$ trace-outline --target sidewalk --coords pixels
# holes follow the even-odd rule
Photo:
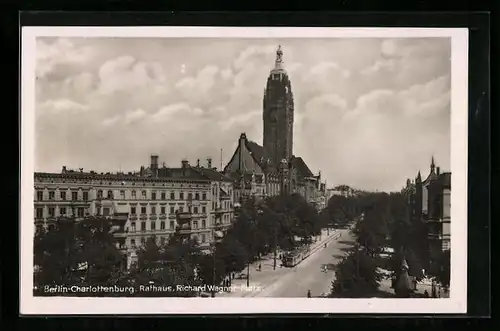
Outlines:
[[[272,253],[261,258],[261,260],[250,264],[250,277],[249,288],[246,287],[247,282],[246,275],[247,269],[242,270],[241,274],[242,278],[240,279],[238,273],[232,283],[233,292],[226,292],[217,294],[218,297],[250,297],[256,295],[256,291],[260,291],[276,282],[285,275],[291,272],[293,268],[280,267],[281,263],[277,256],[276,266],[276,270],[273,270],[274,258],[274,254]],[[329,236],[327,236],[327,230],[322,230],[321,239],[318,235],[318,240],[311,245],[310,254],[312,254],[319,249],[326,243],[338,238],[338,234],[336,230],[329,230]],[[257,271],[260,263],[262,267],[261,271]],[[279,256],[279,252],[276,254]]]

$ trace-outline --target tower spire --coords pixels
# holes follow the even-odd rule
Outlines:
[[[431,160],[431,164],[430,166],[431,172],[434,172],[435,167],[434,156],[432,156]]]

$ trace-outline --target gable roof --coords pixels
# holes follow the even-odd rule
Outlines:
[[[304,161],[301,157],[297,157],[293,156],[291,160],[292,166],[294,168],[297,170],[297,174],[302,177],[311,177],[315,176],[313,174]]]
[[[247,148],[250,152],[255,161],[261,168],[265,169],[272,170],[276,169],[276,165],[273,164],[272,160],[269,156],[264,147],[256,143],[245,138],[245,144]]]

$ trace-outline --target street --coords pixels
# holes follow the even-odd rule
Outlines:
[[[348,230],[339,230],[341,236],[337,239],[330,242],[327,247],[319,250],[294,268],[290,268],[288,273],[279,279],[278,281],[267,287],[262,291],[256,292],[251,297],[306,297],[309,289],[313,297],[318,297],[323,293],[329,293],[333,279],[335,274],[334,267],[345,254],[345,249],[350,247],[350,242],[354,240]],[[327,265],[328,269],[326,273],[321,270],[324,265]]]
[[[349,243],[354,240],[348,229],[335,230],[342,235],[336,239],[330,240],[327,247],[323,248],[320,242],[320,248],[303,261],[293,268],[279,267],[279,260],[276,270],[273,270],[273,258],[268,258],[261,261],[262,271],[258,271],[255,264],[250,267],[250,288],[255,290],[246,291],[246,279],[235,279],[232,284],[237,288],[242,288],[229,293],[221,293],[216,296],[221,297],[305,297],[309,288],[313,297],[317,297],[324,293],[329,293],[331,284],[334,277],[334,271],[333,266],[337,264],[340,259],[345,253],[344,249],[351,247]],[[321,270],[324,265],[327,265],[328,269],[326,273]],[[326,230],[323,235],[323,240],[326,240]]]

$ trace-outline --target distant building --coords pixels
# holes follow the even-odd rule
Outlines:
[[[242,201],[251,195],[260,198],[282,194],[299,193],[309,202],[314,203],[318,202],[321,180],[320,175],[315,176],[301,157],[293,156],[293,138],[294,102],[290,79],[284,67],[282,50],[279,46],[276,55],[275,66],[270,72],[264,93],[263,104],[263,146],[249,140],[245,133],[241,133],[232,157],[223,171],[235,181],[235,197],[237,201]]]
[[[406,187],[401,191],[407,195],[409,208],[410,217],[416,219],[420,219],[426,222],[428,230],[428,239],[430,240],[431,250],[446,250],[450,249],[450,233],[451,211],[451,172],[445,172],[441,173],[440,168],[435,166],[434,159],[432,157],[429,174],[423,182],[419,171],[414,181],[407,179]]]
[[[83,218],[87,216],[100,216],[114,218],[118,216],[125,219],[124,233],[115,235],[120,238],[118,246],[130,255],[149,237],[154,235],[160,244],[165,243],[177,228],[180,215],[189,221],[189,236],[197,239],[202,246],[208,246],[220,228],[223,233],[231,224],[234,216],[233,183],[231,179],[221,174],[212,168],[198,166],[192,168],[187,161],[183,161],[180,168],[158,167],[157,156],[151,156],[151,164],[148,168],[142,167],[139,173],[117,174],[76,171],[68,170],[64,166],[61,173],[34,173],[35,189],[35,226],[51,229],[59,217]]]

